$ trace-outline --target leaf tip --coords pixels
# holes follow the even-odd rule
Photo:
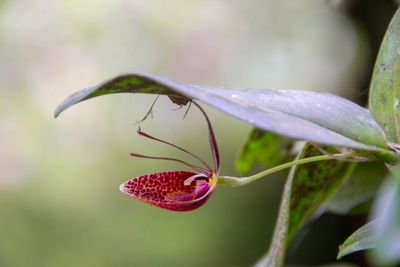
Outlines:
[[[60,115],[63,110],[59,107],[61,106],[57,106],[55,110],[54,109],[53,117],[56,118]]]
[[[343,258],[343,256],[345,256],[343,253],[342,249],[342,245],[340,245],[339,244],[338,249],[339,250],[337,256],[336,255],[336,260],[339,260]]]

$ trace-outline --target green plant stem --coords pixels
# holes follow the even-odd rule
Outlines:
[[[345,153],[341,154],[322,155],[296,160],[282,164],[278,166],[271,168],[256,174],[246,177],[219,176],[219,178],[222,184],[227,185],[234,187],[237,187],[249,184],[263,177],[267,176],[271,174],[291,167],[296,165],[300,165],[314,162],[335,159],[335,160],[342,159],[346,159],[354,156],[354,153]]]

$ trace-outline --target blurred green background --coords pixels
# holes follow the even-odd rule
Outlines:
[[[118,191],[119,184],[133,177],[146,173],[181,168],[173,163],[130,158],[127,153],[133,152],[162,156],[185,157],[168,147],[144,140],[137,135],[135,122],[143,118],[155,96],[133,95],[116,95],[98,98],[77,105],[54,121],[52,114],[56,105],[68,95],[84,87],[94,85],[117,74],[136,71],[150,72],[182,82],[217,86],[304,89],[331,92],[362,103],[366,98],[370,71],[378,45],[396,5],[391,1],[253,0],[131,1],[127,0],[81,1],[33,0],[1,0],[0,8],[0,266],[97,266],[250,266],[266,251],[273,228],[285,173],[274,176],[243,188],[229,188],[219,187],[207,204],[194,212],[178,213],[158,209],[128,198]],[[142,130],[184,147],[210,161],[206,126],[203,119],[194,107],[183,120],[184,109],[175,111],[176,107],[166,97],[160,97],[154,111],[154,118],[141,123]],[[301,243],[289,253],[289,262],[316,264],[334,260],[337,246],[356,226],[340,217],[328,215],[320,219]],[[222,159],[221,175],[237,175],[234,169],[235,155],[252,127],[206,107],[215,128]]]

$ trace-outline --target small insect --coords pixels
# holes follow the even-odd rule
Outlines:
[[[129,154],[134,157],[150,159],[167,160],[178,162],[187,166],[193,171],[167,171],[148,174],[136,177],[124,183],[120,186],[120,190],[127,195],[158,207],[175,211],[188,211],[193,210],[201,206],[206,202],[213,192],[216,186],[218,178],[220,161],[217,143],[211,123],[207,115],[200,105],[193,101],[191,102],[198,107],[205,118],[208,126],[210,144],[214,166],[213,168],[199,157],[183,148],[145,133],[139,127],[138,132],[139,135],[171,146],[185,153],[198,162],[200,166],[191,164],[182,160],[166,157],[147,156],[142,154],[133,153]]]
[[[192,100],[185,98],[187,97],[173,96],[168,96],[172,102],[178,105],[179,106],[177,110],[181,108],[189,103],[189,104],[184,114],[183,118],[185,118],[187,115],[190,109],[192,102]],[[146,120],[149,116],[152,118],[153,118],[153,110],[156,103],[159,97],[159,95],[157,95],[155,99],[151,105],[148,111],[142,119],[135,123],[138,124]]]

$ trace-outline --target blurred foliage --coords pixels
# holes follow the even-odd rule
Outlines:
[[[245,143],[239,152],[235,162],[236,170],[242,174],[247,174],[257,163],[262,164],[263,168],[276,166],[290,159],[290,151],[293,145],[293,140],[273,133],[264,131],[260,129],[254,128],[250,133]]]
[[[399,143],[400,141],[400,129],[398,125],[400,121],[400,115],[398,106],[400,90],[400,34],[400,11],[397,11],[390,23],[381,45],[374,69],[373,76],[371,82],[369,97],[369,110],[376,120],[382,127],[387,137],[390,142]]]
[[[376,223],[372,224],[373,231],[366,237],[376,241],[371,244],[376,245],[376,249],[371,251],[374,261],[380,266],[396,266],[400,261],[400,209],[399,211],[400,203],[400,170],[397,166],[385,180],[383,185],[380,189],[378,193],[376,202],[374,203],[373,212],[371,216],[372,218],[376,218]]]
[[[58,121],[53,121],[52,112],[57,103],[75,90],[117,74],[136,70],[153,72],[184,82],[226,86],[292,88],[329,91],[355,100],[366,88],[358,86],[365,81],[368,57],[375,50],[369,44],[368,25],[359,23],[347,15],[352,13],[340,10],[324,1],[314,0],[300,1],[258,0],[252,2],[219,0],[171,1],[152,0],[144,1],[55,1],[45,0],[31,1],[0,1],[0,137],[0,215],[0,266],[7,266],[216,266],[249,265],[265,251],[272,233],[284,176],[276,176],[241,189],[219,188],[207,205],[195,212],[182,214],[162,211],[128,199],[118,192],[117,186],[128,178],[149,172],[177,168],[174,164],[134,159],[127,156],[131,151],[157,155],[176,156],[166,147],[145,142],[135,135],[135,123],[146,113],[153,99],[145,96],[131,97],[114,96],[106,99],[97,99],[75,108]],[[191,111],[183,121],[184,110],[174,112],[169,100],[160,99],[155,108],[153,120],[148,120],[141,125],[146,131],[183,146],[205,158],[209,155],[206,130],[200,115]],[[351,233],[355,228],[342,221],[349,218],[330,217],[318,223],[323,234],[309,235],[301,253],[291,257],[291,261],[312,264],[334,261],[338,236]],[[222,155],[222,172],[227,175],[234,173],[234,155],[251,127],[210,109],[209,114],[214,124]],[[372,22],[389,20],[395,5],[390,1],[375,1],[372,7],[356,14],[367,14]],[[332,240],[332,248],[323,247],[326,253],[311,253],[322,249],[320,242]],[[389,6],[386,13],[374,12],[384,5]],[[358,3],[351,10],[365,5]]]
[[[366,163],[358,163],[354,172],[346,182],[335,194],[333,198],[327,203],[326,207],[329,212],[340,214],[346,214],[351,213],[355,214],[360,213],[368,213],[370,206],[369,200],[373,199],[387,172],[387,169],[383,163],[371,162]]]

